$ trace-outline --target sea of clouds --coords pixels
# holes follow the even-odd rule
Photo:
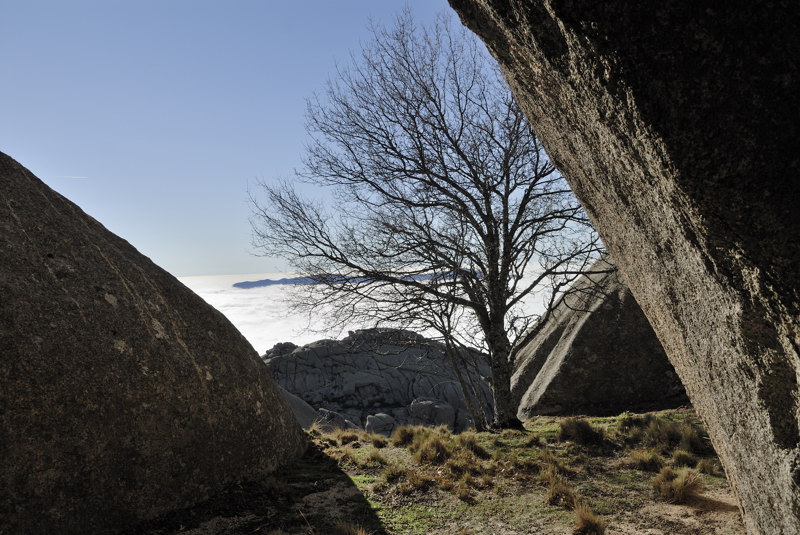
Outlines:
[[[287,342],[302,345],[325,338],[339,338],[348,334],[346,330],[357,329],[360,325],[346,326],[344,330],[325,330],[323,319],[292,311],[289,300],[290,293],[296,284],[306,282],[286,273],[263,273],[259,274],[179,277],[181,282],[226,316],[261,355],[278,343]],[[541,300],[532,295],[525,304],[525,310],[542,310]]]
[[[233,285],[247,281],[279,281],[292,276],[280,273],[263,273],[259,274],[212,276],[201,276],[179,277],[181,282],[226,316],[261,354],[280,342],[292,342],[298,345],[302,345],[324,338],[338,338],[341,333],[322,330],[323,324],[318,318],[311,318],[306,315],[292,312],[288,299],[293,284],[272,284],[242,288]]]

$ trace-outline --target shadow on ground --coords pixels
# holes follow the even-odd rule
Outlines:
[[[340,469],[336,462],[322,452],[316,444],[310,442],[308,451],[299,461],[277,473],[268,481],[238,486],[192,508],[174,512],[155,520],[144,523],[125,531],[122,535],[166,535],[170,534],[195,535],[318,535],[347,532],[347,528],[361,527],[367,532],[376,535],[387,534],[367,500],[347,474]]]

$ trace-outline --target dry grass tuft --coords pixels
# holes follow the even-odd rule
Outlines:
[[[721,468],[718,462],[711,459],[700,459],[697,463],[695,470],[700,473],[715,476],[721,474]]]
[[[523,445],[523,447],[529,448],[538,447],[542,447],[543,443],[541,436],[535,434],[530,436],[527,441]]]
[[[458,450],[445,463],[445,467],[452,473],[456,475],[468,474],[475,475],[481,474],[484,470],[483,466],[476,456],[467,450]]]
[[[407,472],[405,468],[399,465],[395,464],[388,464],[385,468],[381,474],[382,479],[389,484],[397,482],[405,476]]]
[[[674,471],[669,467],[664,467],[656,477],[653,482],[653,487],[658,498],[669,503],[678,504],[683,504],[699,497],[703,487],[702,481],[696,472],[688,468],[684,468]]]
[[[585,419],[581,418],[567,418],[561,422],[558,434],[558,438],[563,441],[568,440],[583,445],[598,444],[602,442],[604,438],[604,434],[603,430],[595,427]]]
[[[486,449],[479,444],[477,440],[477,437],[474,432],[466,432],[456,436],[456,444],[461,447],[465,448],[473,453],[474,455],[480,459],[489,459],[491,456]]]
[[[364,459],[362,464],[366,466],[382,466],[387,464],[388,462],[387,458],[376,448],[372,448],[369,453]]]
[[[575,492],[561,476],[554,476],[551,480],[548,486],[546,498],[546,503],[550,505],[562,507],[566,509],[573,509],[578,501],[578,498]]]
[[[410,445],[414,440],[417,435],[430,433],[430,431],[422,426],[411,425],[407,425],[396,428],[391,437],[391,442],[394,446],[403,447]]]
[[[410,494],[416,491],[424,491],[433,486],[434,481],[419,472],[415,470],[410,469],[405,471],[405,480],[401,482],[398,488],[398,492],[402,494]]]
[[[370,443],[377,448],[383,448],[387,446],[389,442],[388,438],[382,435],[375,433],[367,433],[364,437],[365,440]]]
[[[361,437],[361,433],[357,431],[346,429],[336,429],[332,434],[333,438],[335,438],[339,445],[343,446],[348,444],[355,443],[359,441]]]
[[[657,452],[651,449],[639,449],[637,450],[632,450],[628,455],[632,467],[639,470],[651,472],[658,472],[664,465],[664,460]]]
[[[412,453],[414,460],[419,463],[438,465],[442,464],[453,456],[453,450],[445,441],[442,437],[434,434],[428,435],[417,435],[409,448]]]
[[[606,524],[604,520],[595,514],[589,506],[584,502],[580,501],[575,504],[574,510],[576,515],[576,526],[573,535],[604,535],[606,531]]]
[[[697,463],[697,458],[693,454],[681,449],[677,449],[673,452],[672,459],[673,464],[675,467],[692,466]]]
[[[364,528],[356,524],[352,524],[348,522],[339,522],[334,526],[334,530],[333,535],[370,535],[373,533],[368,531]]]

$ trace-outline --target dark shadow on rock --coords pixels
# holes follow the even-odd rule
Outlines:
[[[311,443],[306,453],[300,460],[277,472],[266,481],[236,486],[194,507],[174,512],[124,531],[121,535],[240,535],[265,534],[274,532],[323,534],[336,532],[338,523],[361,527],[372,535],[388,535],[379,519],[364,496],[347,474],[340,469],[336,462],[324,453],[318,444]]]

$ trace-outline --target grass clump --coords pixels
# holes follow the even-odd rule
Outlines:
[[[563,441],[568,440],[583,445],[598,444],[602,442],[604,438],[604,434],[603,430],[595,427],[588,421],[582,418],[568,418],[560,423],[558,435],[559,440]]]
[[[641,471],[654,472],[659,472],[664,465],[664,460],[657,452],[651,449],[637,449],[630,452],[628,456],[632,467]]]
[[[339,463],[344,464],[351,464],[355,465],[358,464],[353,447],[349,444],[346,444],[339,449],[338,453],[335,454],[334,457]]]
[[[397,427],[391,436],[391,444],[398,447],[405,447],[410,445],[414,441],[415,437],[421,434],[427,434],[431,432],[422,426],[410,425]]]
[[[461,447],[466,449],[473,453],[477,458],[485,460],[491,458],[491,454],[482,446],[478,443],[477,438],[474,432],[466,432],[456,436],[456,444]]]
[[[414,440],[409,449],[412,453],[413,458],[417,463],[426,464],[441,465],[453,456],[453,451],[449,444],[439,436],[430,434],[426,436],[422,435],[418,435]]]
[[[713,476],[717,476],[721,471],[720,467],[717,461],[711,459],[703,458],[698,461],[695,467],[695,470],[700,473],[709,475]]]
[[[364,438],[376,448],[385,448],[389,443],[389,439],[382,435],[375,433],[367,433]]]
[[[406,474],[406,469],[400,465],[394,464],[390,464],[386,466],[381,474],[382,479],[388,484],[394,483],[398,481],[403,478]]]
[[[347,429],[337,429],[332,433],[332,437],[336,440],[339,445],[342,446],[358,442],[361,437],[359,432]]]
[[[595,514],[586,502],[579,501],[575,505],[574,509],[576,516],[576,526],[573,535],[604,535],[606,531],[606,524],[604,520]]]
[[[419,472],[415,470],[410,469],[405,472],[405,479],[400,484],[397,489],[400,494],[410,494],[419,491],[425,491],[434,485],[434,481]]]
[[[366,529],[359,525],[346,522],[340,522],[335,525],[333,535],[371,535],[372,532],[367,531]]]
[[[481,475],[484,471],[484,467],[474,454],[470,453],[469,450],[457,450],[445,463],[445,467],[452,473],[456,475],[468,474],[475,475]]]
[[[363,459],[361,464],[364,466],[382,466],[387,464],[388,462],[387,458],[376,448],[372,448],[367,456]]]
[[[685,467],[674,472],[670,467],[664,467],[656,477],[653,482],[653,487],[658,498],[669,503],[678,504],[684,504],[691,500],[698,498],[703,488],[703,484],[698,474],[694,471]]]
[[[681,449],[677,449],[673,452],[672,459],[673,464],[675,467],[694,466],[697,462],[697,458],[693,454]]]
[[[564,478],[553,465],[548,465],[542,473],[543,478],[547,483],[547,492],[545,500],[547,504],[562,507],[566,509],[573,509],[578,501],[578,497],[574,490],[570,487]]]
[[[548,486],[546,498],[546,503],[550,505],[562,507],[566,509],[573,509],[577,501],[577,496],[575,492],[562,477],[556,477],[552,478]]]

